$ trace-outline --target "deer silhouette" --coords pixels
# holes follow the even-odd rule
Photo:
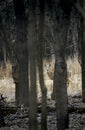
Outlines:
[[[55,65],[55,61],[50,61],[45,64],[46,70],[46,72],[50,80],[53,80],[54,78],[54,71]],[[70,70],[68,71],[67,72],[67,85],[69,85],[69,83],[72,83],[71,77],[72,73]]]

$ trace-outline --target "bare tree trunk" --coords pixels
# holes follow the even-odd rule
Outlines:
[[[80,35],[80,38],[79,36],[80,40],[81,47],[81,51],[82,55],[81,53],[82,60],[81,63],[82,61],[81,65],[82,63],[82,99],[84,103],[85,101],[85,18],[82,13],[81,15],[80,18],[81,16],[80,21],[80,33],[79,31]],[[83,13],[85,9],[85,0],[81,0],[80,3],[79,3],[82,8]],[[85,15],[85,14],[84,13],[84,15]]]
[[[54,79],[54,84],[56,92],[56,106],[57,120],[57,129],[59,130],[63,130],[68,127],[68,107],[67,92],[67,84],[66,86],[67,78],[67,70],[64,56],[56,56],[57,59],[56,60],[55,66]]]
[[[3,110],[1,108],[1,103],[0,105],[0,127],[6,126],[5,125],[4,117]]]
[[[16,43],[17,49],[17,57],[16,57],[18,62],[18,66],[14,66],[17,67],[18,67],[18,81],[16,85],[16,99],[17,103],[21,105],[22,104],[26,106],[28,106],[28,93],[29,95],[28,90],[29,89],[28,82],[28,51],[27,47],[26,34],[27,31],[26,30],[25,12],[24,5],[24,1],[22,0],[14,0],[14,7],[16,19],[16,23],[17,37]],[[16,73],[15,71],[14,73]]]
[[[55,0],[55,4],[53,8],[53,23],[54,21],[53,34],[54,34],[53,37],[54,41],[53,45],[55,52],[55,63],[54,80],[54,87],[55,93],[56,107],[56,111],[57,125],[57,129],[59,130],[63,130],[67,128],[68,128],[68,103],[67,86],[67,68],[65,60],[65,52],[66,40],[68,27],[69,19],[69,15],[65,16],[65,13],[61,6],[57,0]],[[56,7],[60,6],[59,7],[59,8]]]
[[[30,66],[29,64],[30,67],[29,68],[30,74],[29,72],[30,76],[30,82],[29,97],[29,129],[32,130],[37,130],[38,129],[37,118],[37,90],[36,86],[37,88],[36,81],[36,64],[35,51],[36,53],[35,44],[35,37],[34,39],[35,35],[33,38],[33,34],[29,37],[31,38],[30,41],[29,45],[30,43],[29,47],[30,51],[29,57],[30,61]],[[29,29],[33,29],[31,27],[31,25]]]
[[[4,67],[6,67],[6,60],[7,62],[6,58],[7,60],[6,53],[6,48],[4,43],[3,42],[4,46],[3,44],[3,49],[4,61]]]
[[[55,95],[56,89],[55,91],[55,87],[54,83],[55,85],[54,81],[54,77],[53,80],[53,91],[51,95],[52,100],[55,100]],[[56,62],[57,62],[57,61],[56,60]],[[55,72],[55,71],[54,70],[54,72]]]
[[[38,53],[37,57],[38,61],[38,65],[39,79],[40,85],[42,96],[42,111],[41,124],[41,129],[44,130],[42,129],[47,130],[47,100],[46,102],[47,98],[47,90],[45,86],[43,74],[43,61],[42,50],[41,52],[42,48],[41,50],[42,46],[43,45],[39,45],[43,43],[42,42],[40,39],[40,36],[39,39],[38,44],[39,42],[38,47]],[[40,33],[41,33],[41,32],[40,31]]]
[[[40,85],[42,96],[42,109],[41,122],[41,130],[47,130],[47,92],[44,81],[43,76],[43,63],[42,58],[40,53],[42,52],[40,52],[38,56],[38,64],[39,78]],[[39,51],[38,50],[38,52],[39,52]]]
[[[56,101],[56,105],[57,121],[57,129],[59,130],[63,130],[68,127],[68,102],[67,87],[67,68],[65,60],[65,40],[61,40],[63,41],[60,40],[60,37],[57,33],[56,35],[58,36],[57,38],[59,42],[58,46],[56,42],[56,46],[58,47],[58,51],[56,48],[55,57],[56,60],[55,63],[54,80],[54,87],[56,92],[55,93]],[[66,34],[64,35],[65,32],[61,31],[62,32],[64,36],[62,36],[62,39],[66,38]],[[60,44],[61,41],[63,43]],[[62,30],[61,28],[60,30]]]
[[[30,60],[29,64],[29,68],[30,80],[29,83],[30,81],[29,94],[29,130],[38,130],[37,115],[37,93],[36,78],[36,43],[37,39],[36,34],[36,14],[35,16],[36,8],[36,0],[32,0],[30,1],[29,2],[29,20],[28,18],[29,23],[28,26],[29,24],[28,29],[28,41],[29,57]]]
[[[37,47],[38,51],[37,56],[38,65],[39,79],[40,85],[42,96],[42,110],[41,125],[41,130],[47,130],[47,100],[46,102],[47,96],[47,92],[44,81],[43,72],[43,40],[44,26],[44,7],[45,5],[44,0],[40,0],[39,3],[40,1],[40,8],[39,6],[40,10],[39,20],[39,24],[38,28],[39,26],[38,40]]]

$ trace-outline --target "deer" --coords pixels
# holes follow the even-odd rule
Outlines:
[[[49,63],[47,63],[46,65],[45,63],[46,71],[46,72],[50,80],[53,80],[54,76],[54,66]]]
[[[50,80],[53,80],[54,78],[54,67],[55,67],[54,63],[47,63],[45,64],[46,70],[46,72]],[[73,81],[70,79],[72,74],[72,73],[69,69],[69,71],[67,71],[67,82],[68,84]]]
[[[53,81],[54,77],[54,71],[55,63],[47,63],[46,65],[45,63],[46,70],[47,76],[48,74],[49,79]],[[73,82],[71,78],[71,72],[67,72],[67,87],[68,87],[70,83],[72,86]],[[51,92],[52,90],[51,95],[51,99],[54,100],[55,100],[55,88],[53,84],[51,84],[51,90],[52,88]]]

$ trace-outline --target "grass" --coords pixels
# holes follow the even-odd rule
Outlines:
[[[11,99],[9,98],[14,99],[15,93],[15,85],[12,78],[12,66],[10,62],[8,60],[5,67],[3,67],[3,64],[1,64],[0,69],[0,93],[3,93],[6,97],[7,95],[8,100],[9,100]],[[81,67],[76,56],[72,59],[69,58],[67,61],[67,67],[69,72],[71,72],[71,74],[69,78],[70,80],[68,88],[68,93],[69,95],[73,93],[79,92],[80,93],[82,92],[81,87]],[[51,95],[53,83],[53,79],[52,81],[47,74],[45,64],[44,67],[44,75],[45,83],[47,90],[48,98]],[[55,70],[51,69],[55,67],[53,67],[54,65],[54,58],[53,61],[50,62],[52,68],[49,70],[53,72]],[[37,78],[37,84],[39,91],[38,90],[38,94],[40,97],[40,92],[39,81]],[[48,61],[44,61],[44,64],[48,63],[46,62]]]
[[[67,61],[67,67],[68,71],[70,71],[72,75],[76,74],[80,74],[81,72],[81,67],[78,61],[78,60],[77,56],[73,56],[75,57],[71,59],[70,57]]]
[[[7,60],[5,67],[3,67],[3,63],[1,63],[0,68],[0,79],[4,79],[5,77],[8,78],[12,77],[12,66],[10,62],[8,61]]]
[[[75,55],[73,59],[69,58],[67,61],[67,66],[68,74],[70,74],[68,77],[69,84],[68,87],[68,93],[70,96],[70,94],[79,92],[80,94],[82,92],[81,85],[82,85],[81,82],[81,67],[78,61],[77,55],[76,57]],[[55,63],[53,58],[50,62],[45,61],[45,64],[50,64],[49,71],[50,73],[50,70],[52,74],[54,72],[53,68],[54,70],[54,65]],[[51,82],[48,86],[49,80],[47,84],[47,79],[46,81],[48,88],[50,86],[51,89],[52,87],[52,80],[49,78],[51,81]],[[45,76],[46,78],[46,74],[45,72]]]

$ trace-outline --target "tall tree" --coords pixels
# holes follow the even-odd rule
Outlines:
[[[26,34],[27,30],[26,32],[26,26],[25,13],[24,0],[13,0],[14,4],[14,8],[16,19],[16,25],[17,37],[16,41],[17,51],[17,57],[16,57],[18,62],[18,66],[14,66],[17,67],[18,67],[18,71],[17,74],[15,74],[16,72],[14,71],[14,75],[17,75],[18,75],[18,77],[17,82],[18,80],[17,84],[15,80],[16,86],[16,100],[18,104],[24,104],[26,107],[28,104],[28,51],[27,47]],[[15,70],[17,69],[13,69]]]
[[[81,55],[80,53],[81,57],[81,61],[82,71],[82,99],[84,103],[85,101],[85,0],[80,0],[82,1],[79,0],[78,3],[77,8],[80,13],[80,24],[79,37],[79,42],[81,43],[79,43],[81,47]]]
[[[68,20],[69,22],[67,15],[65,18],[65,13],[62,8],[61,5],[61,1],[54,0],[53,2],[52,0],[52,10],[50,7],[48,11],[49,15],[51,15],[51,27],[48,28],[50,28],[48,34],[50,31],[50,38],[49,36],[47,40],[50,41],[54,49],[55,57],[55,62],[54,79],[54,87],[55,93],[56,107],[56,111],[57,125],[57,129],[59,130],[63,130],[68,127],[68,105],[67,88],[67,69],[65,59],[65,48],[66,40],[68,25]]]
[[[41,130],[47,130],[47,103],[46,102],[47,92],[44,81],[43,68],[43,46],[44,38],[43,40],[44,28],[44,16],[45,8],[44,10],[45,5],[45,1],[43,0],[39,0],[40,5],[39,8],[39,13],[40,11],[39,18],[39,22],[38,29],[39,27],[38,31],[38,35],[37,50],[38,50],[37,53],[38,69],[39,75],[39,79],[40,85],[42,96],[42,108],[41,123]]]
[[[37,93],[36,78],[36,43],[37,39],[36,32],[36,0],[32,0],[28,2],[29,4],[29,10],[28,25],[28,42],[29,58],[29,73],[30,79],[29,83],[30,81],[29,92],[29,129],[32,130],[36,130],[38,129],[37,118]]]
[[[67,87],[67,68],[65,58],[65,49],[66,43],[67,31],[68,31],[70,15],[72,7],[74,3],[73,1],[67,1],[63,0],[65,1],[58,0],[60,1],[54,0],[53,7],[53,20],[54,24],[53,29],[53,34],[54,44],[53,44],[55,52],[55,64],[54,79],[54,83],[56,100],[56,106],[57,122],[57,129],[59,130],[63,130],[68,127],[68,104]]]
[[[1,58],[0,61],[4,62],[3,63],[4,68],[6,65],[6,57],[7,57],[6,53],[7,49],[6,51],[7,47],[7,38],[5,34],[4,26],[3,26],[1,14],[0,15],[0,32],[1,30],[0,37],[1,45],[0,52],[1,57],[0,55]]]
[[[68,127],[68,103],[67,88],[67,68],[65,58],[65,44],[66,36],[67,26],[66,28],[60,29],[60,33],[59,35],[55,34],[57,35],[57,39],[59,43],[56,43],[56,46],[59,48],[55,50],[55,64],[54,79],[54,85],[55,89],[56,93],[55,91],[56,102],[56,106],[57,122],[57,126],[58,130],[63,130]],[[62,41],[61,39],[60,37],[62,37]],[[63,30],[64,29],[66,29],[66,30]],[[60,45],[57,45],[58,44]]]
[[[63,130],[68,127],[68,104],[67,87],[67,67],[65,59],[65,51],[67,35],[68,30],[71,11],[76,1],[70,0],[53,0],[51,5],[53,7],[48,9],[48,15],[50,11],[51,21],[51,26],[48,27],[50,28],[48,34],[50,31],[50,35],[51,36],[47,37],[46,41],[51,43],[54,49],[55,55],[55,63],[54,80],[54,88],[56,100],[56,104],[57,124],[57,129],[59,130]],[[48,0],[47,1],[48,3]]]
[[[0,93],[0,127],[1,127],[5,125],[3,112],[2,107],[2,102],[1,104],[2,98]],[[1,29],[1,24],[2,26],[1,21],[1,15],[0,18],[0,29]],[[3,57],[0,57],[0,61],[1,63],[1,58]],[[2,33],[1,30],[0,30],[0,33]],[[1,39],[1,34],[0,37]]]

